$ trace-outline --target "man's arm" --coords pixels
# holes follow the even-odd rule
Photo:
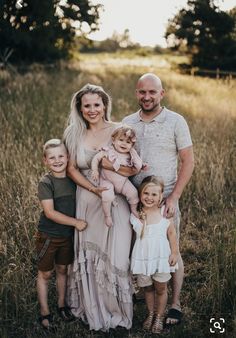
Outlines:
[[[169,264],[172,266],[174,266],[177,262],[179,254],[179,251],[177,237],[176,231],[173,223],[173,219],[170,219],[170,224],[168,228],[167,233],[168,239],[170,244],[171,254],[169,258]]]
[[[177,180],[173,190],[171,194],[167,197],[165,205],[164,216],[165,217],[172,217],[176,210],[176,206],[179,199],[180,198],[185,187],[189,181],[192,175],[194,167],[194,160],[193,147],[192,146],[179,150],[180,163],[181,162]]]

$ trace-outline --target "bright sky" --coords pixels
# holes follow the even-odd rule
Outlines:
[[[172,17],[182,8],[187,4],[187,0],[93,0],[92,3],[99,3],[104,5],[104,12],[101,13],[100,20],[100,30],[90,35],[90,38],[94,40],[103,40],[112,36],[113,32],[123,33],[125,29],[129,29],[131,40],[139,43],[142,45],[147,45],[154,46],[158,44],[164,47],[166,46],[164,35],[168,19]],[[236,6],[236,0],[218,0],[218,3],[221,10],[228,10]]]

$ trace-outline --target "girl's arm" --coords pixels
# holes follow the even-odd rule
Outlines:
[[[40,202],[42,206],[45,216],[49,219],[59,224],[62,224],[74,227],[78,230],[80,231],[84,230],[87,226],[87,223],[83,220],[77,219],[73,217],[68,216],[54,209],[54,203],[53,199],[49,199],[47,200],[41,200]]]
[[[137,237],[140,237],[142,232],[143,226],[143,222],[142,224],[141,220],[131,213],[130,218],[130,222],[132,226],[134,231],[135,231]]]
[[[67,167],[67,175],[77,184],[101,197],[101,196],[102,191],[108,190],[106,188],[98,187],[96,187],[84,177],[76,167],[76,166],[75,162],[70,160]]]
[[[173,219],[170,219],[170,223],[168,228],[167,231],[167,236],[170,244],[171,254],[169,258],[169,264],[172,266],[174,266],[177,262],[179,254],[179,248],[178,244],[176,231],[174,226]]]

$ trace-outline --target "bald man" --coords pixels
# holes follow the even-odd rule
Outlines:
[[[132,181],[137,188],[140,184],[145,176],[154,175],[163,180],[165,187],[164,191],[165,205],[164,216],[168,218],[173,217],[178,237],[179,238],[180,213],[178,203],[184,189],[191,177],[194,166],[194,158],[191,138],[188,126],[184,118],[180,115],[160,105],[165,93],[160,78],[150,72],[140,77],[137,83],[136,94],[140,109],[135,113],[124,118],[123,123],[127,124],[135,129],[137,136],[137,141],[135,147],[143,161],[147,163],[148,167],[146,171],[142,171],[133,177]],[[182,286],[184,274],[184,268],[182,259],[180,255],[178,262],[179,268],[172,276],[172,302],[166,320],[166,324],[171,325],[175,325],[181,322],[182,315],[180,301],[180,293]],[[178,157],[180,160],[180,168],[177,173],[177,167]]]

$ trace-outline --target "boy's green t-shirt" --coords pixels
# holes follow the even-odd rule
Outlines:
[[[75,217],[76,199],[76,184],[68,177],[59,178],[55,177],[49,173],[43,176],[39,182],[38,189],[38,196],[40,201],[49,199],[53,199],[54,203],[54,209],[68,216]],[[39,231],[47,234],[52,237],[69,237],[73,235],[74,231],[74,227],[57,223],[51,220],[46,217],[42,210],[40,217],[38,228]]]

